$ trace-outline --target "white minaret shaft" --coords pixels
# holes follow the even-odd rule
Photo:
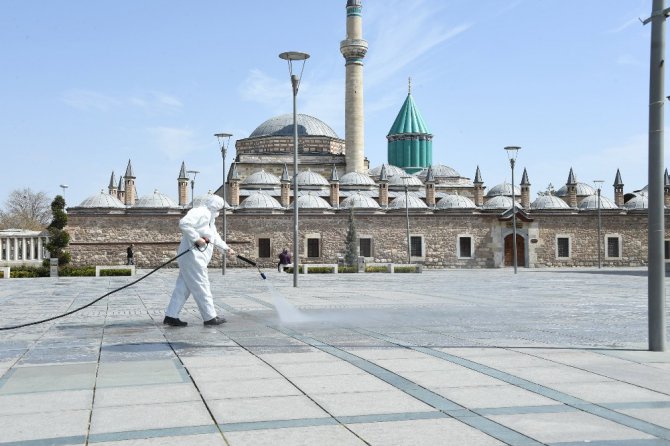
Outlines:
[[[367,53],[368,43],[363,39],[362,32],[361,0],[347,0],[347,38],[340,43],[341,52],[346,60],[345,127],[346,172],[364,172],[364,108],[363,85],[363,59]]]

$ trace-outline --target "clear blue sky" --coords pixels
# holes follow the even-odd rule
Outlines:
[[[221,158],[214,132],[228,132],[245,139],[263,120],[291,111],[291,88],[286,64],[277,54],[288,50],[310,52],[298,98],[298,111],[319,117],[344,138],[344,63],[338,44],[345,36],[346,0],[247,0],[243,1],[109,0],[5,0],[0,15],[0,136],[2,176],[0,199],[3,203],[11,190],[26,187],[56,195],[65,182],[67,205],[74,205],[107,187],[112,170],[119,179],[131,158],[140,196],[159,190],[176,200],[180,162],[200,172],[195,185],[197,196],[221,185]],[[524,167],[528,170],[533,193],[565,184],[571,166],[580,182],[605,179],[604,195],[611,197],[616,168],[620,168],[627,192],[647,184],[648,87],[650,28],[638,22],[651,14],[650,0],[363,0],[364,35],[370,46],[365,62],[366,155],[373,167],[387,161],[386,135],[407,94],[407,77],[412,76],[412,96],[434,136],[432,161],[450,166],[471,179],[478,164],[487,188],[511,179],[504,146],[520,145],[517,182]],[[235,156],[233,139],[227,161]]]

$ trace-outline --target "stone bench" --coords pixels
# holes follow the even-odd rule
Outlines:
[[[96,277],[100,277],[100,271],[103,270],[130,270],[130,275],[133,276],[135,275],[135,265],[109,265],[99,266],[100,265],[96,266]]]
[[[302,274],[308,274],[308,270],[311,268],[320,267],[326,267],[331,268],[333,269],[333,273],[337,274],[338,272],[338,265],[336,264],[306,264],[304,263],[300,265],[302,268]],[[282,272],[287,268],[293,268],[293,264],[286,264],[284,265],[280,265],[281,270]]]
[[[10,267],[6,266],[7,267],[0,267],[0,271],[4,272],[3,273],[3,278],[7,279],[10,278]]]

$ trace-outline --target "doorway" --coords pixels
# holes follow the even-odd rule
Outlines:
[[[513,234],[508,234],[504,240],[504,266],[513,266],[513,247],[512,242],[513,238]],[[516,243],[517,257],[517,267],[525,267],[525,241],[523,237],[517,233]]]

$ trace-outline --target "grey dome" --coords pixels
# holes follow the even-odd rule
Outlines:
[[[266,192],[262,191],[255,191],[241,202],[238,209],[283,209],[280,203]]]
[[[467,197],[458,195],[447,195],[436,203],[436,209],[473,209],[478,208],[473,201]]]
[[[460,177],[461,175],[454,169],[450,167],[445,165],[438,164],[431,167],[432,171],[434,177],[438,178],[439,177]],[[428,168],[425,168],[415,174],[424,182],[427,174]]]
[[[505,183],[499,184],[494,186],[487,192],[486,197],[505,196],[512,197],[512,185],[509,183],[503,182]],[[519,187],[515,185],[514,189],[514,193],[517,197],[521,195],[521,191]],[[510,204],[511,207],[511,201]]]
[[[345,209],[353,208],[358,209],[380,209],[380,207],[376,200],[365,194],[360,192],[355,192],[345,199],[340,203],[340,208]]]
[[[398,175],[406,175],[407,173],[401,168],[393,165],[387,164],[384,164],[368,170],[367,174],[373,177],[379,177],[381,174],[382,167],[385,166],[387,176],[390,177]]]
[[[328,180],[320,174],[316,172],[313,172],[310,170],[299,172],[297,176],[297,181],[299,186],[329,186]]]
[[[91,208],[125,208],[124,203],[120,201],[117,197],[109,194],[101,190],[100,193],[91,196],[87,198],[81,202],[80,207]]]
[[[586,183],[577,182],[576,185],[576,196],[585,196],[596,195],[597,192],[595,188]],[[562,197],[567,196],[568,194],[566,185],[562,186],[556,193],[557,196]]]
[[[417,177],[413,175],[403,177],[398,175],[399,176],[394,176],[389,178],[389,186],[400,187],[404,187],[406,183],[408,186],[423,186],[422,181]]]
[[[303,209],[331,209],[330,204],[325,200],[317,195],[310,192],[310,193],[304,195],[300,195],[297,202],[298,208]]]
[[[407,208],[412,209],[427,209],[428,207],[425,202],[414,193],[407,193],[407,204],[406,206],[405,194],[401,194],[388,204],[388,209],[403,209]]]
[[[638,195],[629,200],[623,204],[623,208],[631,210],[636,209],[648,209],[648,197],[645,195]]]
[[[591,195],[586,197],[579,203],[578,208],[580,210],[598,210],[598,199],[597,195]],[[608,198],[601,195],[600,200],[600,209],[619,209],[613,201]]]
[[[172,208],[179,207],[177,203],[173,200],[167,196],[161,193],[157,190],[154,190],[153,194],[146,195],[138,199],[135,203],[134,207],[157,208]]]
[[[268,119],[256,128],[248,138],[266,137],[271,136],[294,136],[293,114],[285,114]],[[332,128],[317,118],[304,114],[297,114],[298,136],[323,136],[340,139]]]
[[[356,172],[350,172],[340,177],[340,186],[375,186],[376,184],[372,178],[369,175]]]
[[[508,196],[499,195],[494,197],[487,200],[481,208],[485,210],[498,209],[512,209],[512,198]],[[523,209],[523,207],[517,202],[515,207]]]
[[[244,179],[241,184],[245,186],[271,186],[280,185],[281,183],[280,179],[276,176],[271,173],[262,170],[258,172],[255,172]]]
[[[531,203],[531,209],[541,210],[546,209],[570,209],[570,206],[562,199],[556,196],[552,195],[541,195],[536,198],[536,200]]]

